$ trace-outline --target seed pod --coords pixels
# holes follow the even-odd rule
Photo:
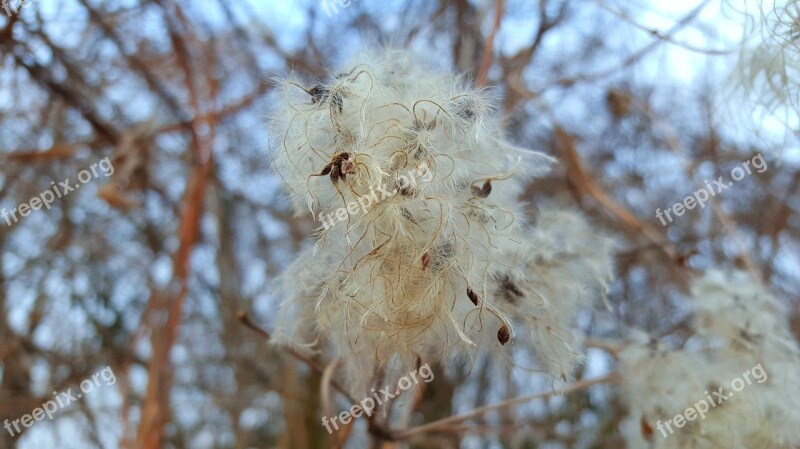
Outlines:
[[[343,174],[352,174],[356,173],[356,164],[352,161],[348,159],[342,161],[341,166],[341,170]]]
[[[414,218],[410,211],[404,207],[401,207],[401,212],[404,218],[415,224],[417,224],[417,222]]]
[[[479,302],[479,298],[477,294],[472,290],[468,288],[467,290],[467,294],[472,303],[477,306]]]
[[[472,194],[480,198],[484,198],[488,197],[492,190],[491,184],[492,183],[488,180],[484,182],[483,187],[479,188],[473,185],[471,188]]]
[[[420,189],[407,179],[405,183],[400,181],[402,179],[395,179],[395,185],[397,188],[397,192],[404,196],[410,197],[411,196],[415,196],[419,193]]]
[[[524,296],[524,294],[519,288],[512,280],[508,274],[505,274],[498,277],[499,285],[498,293],[509,302],[514,305],[518,300],[520,298]]]
[[[480,192],[479,197],[484,198],[488,197],[492,190],[491,182],[488,179],[483,185]]]
[[[500,345],[505,345],[510,339],[510,333],[508,328],[505,324],[498,330],[497,335],[498,341],[502,344]]]
[[[331,97],[331,92],[329,88],[319,85],[315,85],[307,91],[311,97],[312,104],[323,103],[330,99],[334,107],[341,113],[343,109],[342,98],[339,93],[335,93]]]
[[[429,252],[425,252],[422,257],[422,269],[424,270],[429,266],[430,262],[430,256]]]
[[[331,179],[333,183],[337,183],[340,177],[344,177],[341,174],[339,166],[334,164],[331,168],[330,175]]]
[[[343,113],[343,103],[341,95],[339,93],[335,93],[332,98],[332,102],[335,107],[337,108],[339,113]]]
[[[329,93],[328,89],[320,85],[317,85],[308,90],[308,93],[312,96],[311,100],[313,104],[324,101],[328,97]]]
[[[641,431],[642,435],[646,440],[651,441],[653,436],[653,430],[652,426],[648,423],[644,416],[642,416],[640,421]]]

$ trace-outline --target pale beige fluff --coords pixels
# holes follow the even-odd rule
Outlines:
[[[712,270],[694,281],[691,288],[694,313],[693,328],[695,335],[683,348],[668,348],[654,342],[638,342],[622,352],[620,370],[624,377],[622,389],[631,414],[622,428],[630,448],[665,449],[726,448],[747,449],[761,447],[789,449],[800,444],[800,352],[796,340],[791,336],[786,319],[769,291],[744,272],[725,272]],[[720,404],[707,411],[705,419],[692,420],[665,437],[658,429],[658,423],[671,419],[699,401],[706,399],[708,394]],[[725,393],[735,393],[723,402],[712,392],[722,386]],[[731,386],[740,378],[744,387],[736,393]],[[654,432],[648,440],[648,427]]]
[[[318,230],[315,248],[302,253],[280,280],[283,301],[275,340],[283,344],[330,346],[332,352],[345,359],[350,387],[363,391],[378,381],[377,374],[393,379],[406,374],[419,363],[473,358],[477,351],[510,352],[512,345],[524,345],[535,352],[547,372],[567,379],[578,356],[579,339],[570,328],[576,311],[601,297],[611,272],[610,240],[592,230],[577,213],[549,208],[540,211],[536,225],[526,224],[518,196],[529,177],[547,172],[553,160],[543,154],[518,148],[504,139],[489,92],[474,88],[460,76],[434,73],[406,52],[387,51],[361,54],[339,74],[318,85],[292,78],[280,82],[271,98],[270,143],[273,168],[286,184],[295,211],[324,219],[338,213],[345,218]],[[375,196],[368,208],[349,207],[371,196],[378,184],[391,194]]]

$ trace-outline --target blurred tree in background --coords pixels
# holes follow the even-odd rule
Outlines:
[[[608,309],[582,315],[580,325],[590,337],[587,362],[576,378],[613,372],[618,343],[635,327],[676,343],[688,339],[687,288],[691,274],[713,268],[738,268],[750,272],[787,304],[795,336],[800,334],[800,155],[797,143],[797,3],[765,6],[746,3],[591,0],[434,0],[326,2],[284,1],[65,0],[17,3],[18,13],[0,13],[0,206],[10,211],[66,179],[74,185],[80,172],[108,157],[114,169],[27,216],[0,223],[0,421],[14,420],[108,366],[118,380],[13,438],[2,431],[0,448],[314,448],[334,445],[321,423],[321,373],[288,352],[272,347],[253,327],[272,329],[279,301],[270,282],[292,259],[318,224],[292,215],[275,175],[268,172],[264,97],[274,86],[270,78],[292,72],[307,80],[320,79],[358,49],[386,45],[411,49],[436,66],[468,72],[497,91],[507,132],[516,144],[548,153],[561,161],[550,174],[529,184],[523,198],[533,219],[538,205],[555,204],[579,208],[617,240],[616,279],[607,298]],[[605,385],[475,418],[469,424],[381,447],[624,448],[618,426],[627,413],[613,386]],[[550,379],[478,360],[472,366],[439,375],[427,388],[411,424],[420,424],[551,387]],[[760,152],[770,168],[742,179],[700,209],[691,210],[664,226],[655,215]],[[348,447],[366,447],[366,422],[357,422]]]

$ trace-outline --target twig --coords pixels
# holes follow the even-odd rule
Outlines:
[[[333,375],[342,359],[334,358],[324,369],[321,377],[320,386],[321,384],[320,392],[322,408],[325,416],[334,416],[331,401],[330,387],[333,381]],[[345,445],[354,422],[352,420],[348,423],[343,425],[344,434],[329,434],[334,442],[335,449],[343,448]]]
[[[317,373],[324,376],[325,369],[317,363],[291,347],[285,347],[285,350],[291,355],[297,359],[305,363]],[[267,340],[271,339],[269,332],[261,328],[253,322],[245,312],[238,312],[238,318],[244,325],[262,336]],[[348,393],[346,389],[336,382],[335,380],[331,379],[330,384],[335,389],[341,393],[352,403],[356,403],[356,400]]]
[[[500,27],[505,7],[505,0],[495,0],[495,15],[493,27],[485,43],[480,69],[477,77],[476,84],[479,87],[486,85],[488,81],[488,73],[492,65],[494,44],[496,35]]]
[[[513,406],[533,400],[549,397],[556,394],[565,394],[577,391],[599,384],[616,382],[618,379],[618,373],[611,373],[605,376],[593,379],[577,382],[561,390],[556,391],[552,390],[537,393],[510,399],[497,403],[478,408],[466,413],[445,418],[412,428],[395,432],[393,435],[394,440],[408,439],[412,437],[433,431],[438,431],[452,424],[460,423],[469,419],[478,417],[488,412]]]
[[[686,49],[690,51],[711,55],[721,55],[730,54],[733,50],[727,50],[705,49],[693,46],[687,43],[679,42],[670,36],[654,28],[648,27],[637,22],[622,11],[614,8],[608,5],[601,0],[594,0],[600,8],[610,13],[625,22],[661,40]]]
[[[609,341],[596,339],[584,339],[584,346],[588,348],[595,348],[602,349],[606,351],[612,355],[615,359],[619,359],[619,354],[623,348],[615,345],[614,343]]]
[[[760,284],[764,285],[765,283],[763,274],[753,259],[750,254],[749,248],[743,243],[744,239],[739,231],[737,223],[723,211],[720,205],[721,200],[717,197],[712,196],[709,203],[713,212],[739,248],[743,263],[747,269]],[[691,159],[689,151],[681,144],[677,134],[673,127],[668,122],[657,115],[649,108],[644,105],[634,102],[634,106],[645,114],[654,124],[654,128],[658,129],[662,134],[669,149],[676,153],[683,161],[684,167],[687,173],[693,173],[697,171],[699,167],[699,163]]]
[[[332,377],[332,373],[339,360],[334,360],[325,369],[312,360],[290,347],[285,347],[288,353],[299,360],[305,363],[316,372],[322,376],[322,389],[321,393],[324,397],[328,397],[328,385],[330,385],[348,399],[351,404],[359,403],[338,383]],[[376,437],[376,441],[393,441],[393,436],[390,431],[377,422],[377,413],[367,417],[368,429],[370,434]],[[245,312],[238,312],[238,318],[244,325],[262,336],[268,341],[271,337],[269,332],[261,328],[254,323]]]
[[[584,167],[571,136],[562,128],[556,124],[554,133],[557,141],[566,155],[566,159],[568,170],[568,177],[581,194],[588,194],[595,198],[608,212],[619,219],[630,231],[640,233],[657,246],[672,260],[676,260],[679,256],[677,249],[653,226],[640,220],[631,212],[602,189]]]
[[[323,410],[327,416],[332,416],[332,407],[330,399],[330,386],[333,379],[333,374],[336,368],[339,364],[341,360],[338,358],[334,358],[323,370],[321,381],[321,399]]]
[[[663,39],[657,39],[625,58],[622,62],[607,69],[593,73],[564,78],[557,81],[556,83],[562,86],[571,86],[579,82],[593,82],[607,77],[615,73],[636,63],[653,50],[666,41]],[[662,35],[666,38],[670,38],[698,16],[711,0],[704,0],[685,16],[679,20],[676,24]]]

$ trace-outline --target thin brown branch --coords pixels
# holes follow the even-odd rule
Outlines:
[[[485,86],[488,82],[489,71],[492,65],[495,39],[500,28],[505,7],[505,0],[495,0],[495,15],[492,29],[486,40],[480,67],[476,82],[477,87]]]
[[[323,375],[325,370],[322,366],[291,347],[286,347],[285,350],[295,358],[301,361],[307,365],[318,374]],[[245,312],[239,312],[238,319],[247,327],[262,336],[268,341],[272,338],[269,332],[263,329],[254,323]],[[332,379],[330,383],[332,387],[341,393],[352,403],[356,403],[356,400],[339,383]]]
[[[608,69],[593,73],[564,78],[557,81],[557,84],[564,86],[571,86],[579,82],[590,82],[600,80],[631,66],[639,61],[645,56],[665,42],[682,29],[699,15],[702,10],[706,7],[710,0],[704,0],[689,13],[678,21],[676,24],[663,34],[664,39],[657,39],[643,47],[639,50],[623,59],[621,63],[616,64]]]
[[[434,421],[423,425],[408,429],[394,432],[393,439],[398,440],[404,440],[424,434],[434,432],[447,431],[451,425],[460,423],[470,419],[479,417],[491,411],[504,409],[537,399],[545,398],[559,394],[566,394],[582,390],[598,384],[611,383],[618,381],[618,376],[615,372],[598,378],[580,381],[560,390],[550,390],[529,395],[509,399],[493,404],[478,408],[469,412]]]
[[[611,354],[614,359],[619,359],[619,355],[623,348],[624,347],[620,347],[618,342],[614,342],[598,339],[592,339],[588,338],[584,340],[584,346],[588,348],[594,348],[601,349]]]
[[[635,21],[623,11],[617,9],[610,6],[601,0],[594,0],[600,8],[608,12],[623,21],[643,31],[656,38],[691,51],[711,55],[721,55],[730,54],[733,50],[721,50],[700,48],[687,43],[677,41],[669,35],[657,29],[645,26]]]
[[[167,321],[162,327],[153,329],[152,345],[153,354],[148,367],[148,387],[142,405],[141,419],[137,439],[139,447],[143,449],[160,449],[165,426],[169,419],[169,401],[171,385],[171,373],[169,355],[177,339],[181,321],[183,308],[188,292],[188,284],[190,272],[189,265],[190,256],[200,234],[200,219],[202,215],[204,199],[211,167],[211,157],[203,163],[195,167],[191,175],[184,202],[185,209],[179,228],[179,247],[173,257],[174,274],[170,289],[177,292],[166,304]],[[157,303],[162,302],[151,299]]]
[[[30,163],[49,162],[55,160],[69,159],[74,156],[76,149],[76,145],[66,144],[57,144],[44,151],[39,151],[35,150],[29,151],[18,151],[8,155],[8,160],[13,162],[22,163]]]
[[[145,62],[136,55],[126,52],[123,41],[113,28],[106,21],[98,11],[94,8],[85,0],[80,0],[81,5],[89,12],[91,20],[100,27],[104,34],[117,48],[129,66],[140,74],[150,88],[169,108],[172,113],[186,121],[188,120],[187,116],[176,97],[169,92],[167,88],[147,66]]]
[[[178,62],[184,72],[190,102],[195,119],[191,124],[192,141],[189,147],[193,162],[184,201],[184,210],[179,229],[179,246],[173,257],[173,278],[169,290],[176,292],[163,308],[167,315],[167,320],[163,327],[154,329],[152,341],[153,356],[148,369],[148,387],[142,406],[142,416],[137,437],[139,446],[143,449],[160,449],[166,424],[171,420],[169,399],[172,382],[169,355],[177,340],[186,298],[190,273],[190,257],[200,234],[200,222],[203,212],[204,201],[213,165],[212,151],[216,130],[216,122],[206,122],[199,119],[201,101],[190,61],[189,50],[183,38],[178,32],[171,16],[165,10],[165,20]],[[216,90],[210,77],[206,84],[212,97],[216,97]],[[181,17],[179,6],[174,4],[176,16]],[[211,131],[206,134],[200,130],[207,125]]]
[[[119,142],[120,134],[112,125],[104,121],[92,106],[83,100],[83,96],[65,83],[56,82],[46,69],[30,58],[24,58],[15,52],[13,56],[16,63],[27,71],[31,77],[46,89],[61,97],[68,105],[76,109],[87,120],[97,133],[111,143],[115,144]]]
[[[588,194],[595,198],[611,215],[616,217],[629,230],[636,233],[640,233],[656,245],[672,260],[676,260],[679,256],[677,249],[653,226],[640,220],[626,208],[606,193],[584,167],[571,136],[560,126],[556,126],[554,133],[561,150],[565,153],[568,170],[568,175],[571,182],[581,194]]]

